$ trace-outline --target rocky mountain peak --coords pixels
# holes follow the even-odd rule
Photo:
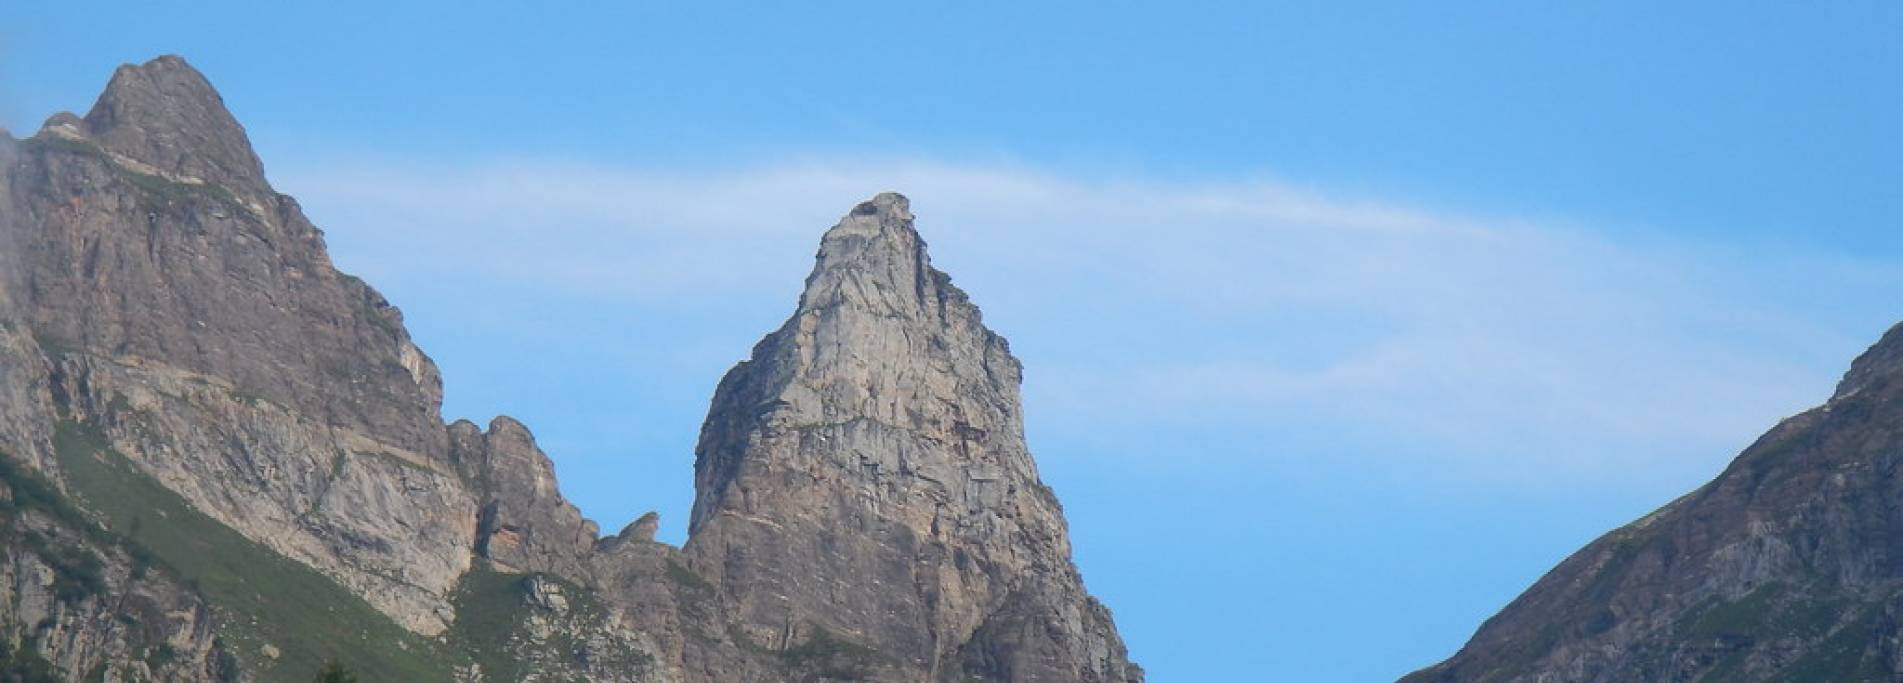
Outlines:
[[[366,283],[333,267],[321,232],[304,217],[296,202],[271,190],[245,133],[210,83],[179,56],[163,56],[139,65],[121,65],[84,119],[67,114],[53,116],[14,166],[20,201],[4,219],[38,217],[11,225],[4,245],[24,262],[13,274],[40,335],[111,356],[163,362],[231,384],[240,391],[426,455],[441,455],[440,379],[434,364],[410,341],[400,312]]]
[[[800,304],[801,312],[846,307],[877,314],[912,319],[943,310],[947,295],[962,302],[963,294],[950,287],[949,277],[931,267],[924,242],[914,227],[908,198],[889,191],[857,205],[823,236],[814,269],[807,280]]]
[[[822,245],[852,236],[873,237],[895,233],[904,233],[915,237],[917,233],[912,226],[913,218],[908,197],[896,192],[883,192],[857,205],[836,225],[827,231],[822,238]]]
[[[1004,339],[983,326],[981,313],[944,273],[931,266],[925,243],[914,227],[908,199],[890,191],[859,204],[825,232],[795,314],[756,347],[752,359],[731,371],[716,396],[716,411],[704,429],[700,470],[705,479],[690,525],[690,535],[712,512],[706,508],[722,496],[722,485],[744,461],[712,452],[708,439],[728,432],[712,428],[724,397],[759,405],[777,405],[796,423],[813,424],[865,418],[896,429],[920,429],[919,415],[906,412],[913,403],[942,401],[955,407],[961,429],[1021,433],[1017,408],[1021,368]],[[1028,456],[1015,458],[1014,469],[1035,480]],[[728,384],[743,379],[759,380],[743,387]],[[973,396],[984,397],[966,409]]]
[[[34,372],[15,376],[0,360],[0,374],[29,395],[14,404],[90,425],[113,447],[213,519],[270,548],[336,579],[408,629],[434,633],[449,623],[448,594],[471,561],[477,505],[449,464],[438,370],[410,339],[399,311],[366,283],[334,268],[320,232],[292,200],[271,190],[241,128],[205,79],[180,58],[164,57],[120,68],[86,117],[54,116],[40,134],[20,144],[0,172],[0,282],[12,300],[14,339],[0,341],[25,353],[42,352],[45,360],[14,365]],[[43,433],[9,446],[44,464],[55,449]]]
[[[831,267],[847,267],[876,250],[889,249],[906,255],[923,248],[912,225],[914,217],[911,212],[909,200],[899,193],[885,192],[857,205],[822,237],[817,271],[823,271]]]
[[[84,120],[59,115],[48,121],[46,133],[91,141],[121,164],[137,171],[183,183],[216,185],[235,190],[264,189],[264,172],[245,132],[208,80],[179,56],[166,55],[139,65],[121,65]]]

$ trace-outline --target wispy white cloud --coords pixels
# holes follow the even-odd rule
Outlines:
[[[818,233],[865,196],[890,188],[908,193],[938,264],[959,278],[1029,362],[1033,417],[1061,430],[1207,429],[1234,434],[1341,424],[1427,445],[1453,467],[1518,477],[1559,478],[1656,466],[1661,453],[1716,460],[1779,417],[1823,398],[1835,371],[1881,327],[1864,304],[1848,312],[1810,306],[1811,298],[1903,283],[1896,265],[1725,244],[1609,236],[1589,228],[1481,215],[1460,215],[1328,194],[1268,181],[1190,182],[1075,176],[1022,167],[897,160],[834,159],[692,173],[547,163],[438,167],[372,161],[294,166],[275,174],[280,187],[303,198],[330,233],[342,261],[381,280],[405,277],[453,292],[465,283],[494,282],[667,318],[673,310],[790,305]],[[1252,453],[1238,445],[1235,455],[1301,458],[1301,453]]]

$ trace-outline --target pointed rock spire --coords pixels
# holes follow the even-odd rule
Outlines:
[[[181,182],[214,184],[234,189],[264,188],[264,172],[244,130],[227,109],[221,96],[199,72],[177,55],[165,55],[139,65],[124,65],[118,68],[104,91],[79,126],[81,134],[115,157],[145,166],[135,169]],[[48,128],[72,124],[55,119]]]
[[[814,270],[808,278],[800,303],[801,312],[845,305],[880,315],[891,315],[909,319],[954,314],[977,314],[946,274],[931,267],[924,242],[914,228],[908,198],[889,191],[859,204],[823,235]]]
[[[1107,612],[1088,597],[1071,562],[1067,533],[1057,500],[1041,482],[1024,444],[1018,389],[1022,370],[1003,339],[984,327],[979,311],[944,273],[932,268],[904,196],[887,192],[857,206],[826,232],[797,311],[721,382],[697,447],[697,494],[686,553],[720,587],[747,646],[783,650],[832,639],[868,648],[902,680],[1036,680],[1141,681],[1141,670],[1129,663]]]

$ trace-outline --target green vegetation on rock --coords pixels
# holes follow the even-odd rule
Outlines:
[[[457,616],[450,630],[450,640],[469,653],[487,678],[499,681],[517,680],[521,663],[512,658],[508,645],[520,626],[525,576],[478,568],[464,575],[455,597]]]
[[[331,661],[320,670],[316,678],[316,683],[359,683],[356,675],[335,661]]]
[[[881,658],[874,649],[841,638],[822,628],[817,628],[805,642],[778,653],[788,671],[801,676],[801,681],[857,681],[866,679],[871,669]]]
[[[506,573],[480,565],[464,575],[453,600],[457,616],[446,638],[450,646],[472,658],[487,681],[519,681],[531,672],[559,678],[571,663],[586,662],[625,673],[651,670],[655,663],[651,655],[622,645],[601,646],[613,639],[589,640],[610,622],[607,611],[587,589],[549,574]],[[537,591],[560,595],[563,607],[553,610],[538,603]],[[528,625],[538,619],[560,626],[537,632]]]
[[[0,683],[63,683],[51,664],[31,649],[14,650],[4,639],[0,639]]]

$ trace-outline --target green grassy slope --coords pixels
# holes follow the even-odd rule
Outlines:
[[[261,682],[308,682],[326,660],[345,662],[363,680],[425,683],[451,680],[451,671],[469,660],[448,646],[403,629],[360,598],[322,574],[254,542],[190,506],[184,499],[143,473],[88,426],[64,421],[56,433],[57,456],[81,505],[104,516],[109,526],[193,584],[219,613],[222,637],[239,656],[241,665]],[[267,644],[278,649],[276,660],[261,654]]]

